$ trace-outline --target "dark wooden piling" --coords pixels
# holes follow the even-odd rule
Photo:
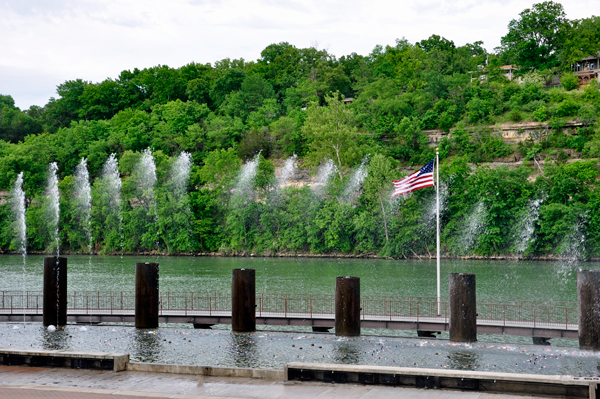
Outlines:
[[[451,341],[466,342],[473,342],[477,341],[477,324],[476,301],[476,278],[475,274],[458,273],[451,273],[449,276],[449,306],[450,310],[449,333]]]
[[[579,328],[578,332],[579,338],[579,345],[581,349],[594,350],[600,350],[600,270],[578,270],[577,277],[578,309],[579,313]]]
[[[256,314],[255,281],[255,269],[232,269],[232,330],[239,332],[251,332],[256,330]]]
[[[359,336],[361,332],[360,321],[360,277],[337,277],[335,289],[335,331],[336,335],[345,336]]]
[[[138,328],[157,328],[159,323],[159,263],[136,263],[135,290],[135,326]]]
[[[67,324],[67,258],[63,257],[44,257],[43,312],[43,325],[46,326],[52,325],[57,326],[63,326]]]

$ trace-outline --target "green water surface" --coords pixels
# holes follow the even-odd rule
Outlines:
[[[160,257],[128,256],[68,256],[68,280],[69,290],[134,291],[135,262],[160,262],[160,291],[213,291],[230,292],[231,270],[235,268],[255,268],[257,292],[282,293],[333,294],[336,276],[357,276],[361,278],[361,293],[367,295],[436,296],[436,260],[388,260],[366,259],[296,258]],[[495,261],[441,260],[441,291],[443,297],[447,296],[448,274],[459,272],[476,274],[477,296],[481,298],[536,300],[576,301],[576,275],[578,269],[600,269],[600,263],[574,263],[531,261]],[[42,290],[43,256],[35,255],[24,257],[16,255],[0,255],[0,290]]]

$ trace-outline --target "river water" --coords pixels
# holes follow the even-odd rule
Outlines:
[[[160,291],[218,291],[229,292],[231,288],[231,270],[235,268],[256,268],[256,291],[268,293],[288,293],[333,294],[336,276],[356,276],[361,278],[361,294],[369,295],[436,296],[436,269],[435,260],[396,260],[357,259],[301,258],[232,258],[218,257],[68,256],[68,279],[69,291],[96,290],[134,291],[135,262],[160,262]],[[600,263],[590,262],[576,264],[557,262],[443,260],[441,264],[441,296],[446,298],[448,291],[448,273],[476,273],[477,298],[568,301],[577,301],[576,284],[577,269],[600,269]],[[0,290],[42,290],[43,256],[27,256],[24,267],[22,257],[17,255],[0,256]]]
[[[302,327],[290,332],[266,331],[244,334],[230,332],[228,325],[216,330],[195,330],[187,326],[163,326],[154,330],[142,330],[124,325],[81,326],[73,324],[50,332],[38,323],[0,323],[0,347],[76,350],[131,353],[132,360],[166,363],[278,368],[291,361],[329,362],[351,364],[395,365],[399,366],[595,376],[600,368],[600,354],[578,350],[576,340],[552,340],[552,347],[530,345],[532,338],[484,335],[477,337],[481,342],[467,345],[449,342],[445,339],[410,338],[416,335],[415,331],[363,330],[364,337],[344,338],[324,333],[313,333]],[[363,259],[173,257],[154,257],[68,256],[68,290],[99,290],[134,291],[135,262],[160,262],[160,291],[231,291],[231,268],[256,268],[256,292],[334,294],[335,277],[348,275],[361,277],[361,293],[368,295],[397,295],[434,296],[436,289],[435,260],[406,260],[398,261]],[[455,272],[475,273],[477,277],[477,298],[570,301],[577,301],[576,276],[578,268],[600,269],[600,263],[582,263],[443,260],[442,265],[442,296],[446,298],[448,274]],[[0,290],[42,291],[43,256],[27,256],[24,267],[22,256],[0,256]],[[280,331],[284,327],[271,326]]]

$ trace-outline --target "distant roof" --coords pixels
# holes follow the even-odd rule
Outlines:
[[[596,59],[600,57],[600,52],[597,53],[597,54],[593,56],[584,57],[580,60],[584,61],[582,60]]]
[[[515,65],[511,65],[513,64],[509,65],[505,65],[500,67],[500,69],[507,70],[513,69],[517,69],[519,68]]]
[[[348,98],[344,98],[343,102],[350,102],[354,101],[354,98],[350,97],[346,97]]]

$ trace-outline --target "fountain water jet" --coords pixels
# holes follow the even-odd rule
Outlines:
[[[295,154],[286,160],[283,166],[280,171],[278,178],[278,184],[280,188],[284,187],[289,180],[293,177],[297,168],[297,155]]]
[[[236,183],[234,187],[234,198],[245,197],[253,190],[259,162],[260,152],[251,160],[245,163],[242,167],[238,175]]]
[[[178,236],[183,235],[185,240],[190,240],[192,235],[191,226],[191,209],[187,193],[192,163],[192,158],[190,154],[186,152],[182,152],[172,164],[169,175],[170,179],[169,185],[173,196],[171,200],[168,196],[166,200],[170,202],[170,214],[182,214],[185,216],[182,220],[176,217],[170,218],[171,222],[165,221],[165,228],[169,230],[173,230],[177,232]],[[167,251],[171,251],[169,243],[165,242],[167,247]],[[185,249],[188,250],[192,247],[190,242]],[[179,250],[184,249],[180,247]]]
[[[17,246],[23,257],[23,265],[22,269],[23,273],[22,279],[23,283],[23,294],[22,298],[28,298],[25,294],[26,290],[26,266],[27,244],[27,234],[25,212],[26,212],[25,193],[23,189],[23,172],[20,172],[14,184],[11,196],[11,206],[13,211],[14,225],[14,232]],[[23,326],[25,329],[26,315],[24,312],[23,319]]]
[[[13,186],[13,189],[11,195],[11,204],[14,220],[14,231],[17,247],[24,257],[27,253],[27,233],[25,213],[26,212],[25,193],[23,189],[23,172],[20,172]]]
[[[369,160],[369,156],[365,156],[361,162],[360,166],[355,170],[352,176],[346,186],[343,193],[342,198],[348,202],[352,202],[356,200],[360,194],[360,188],[364,180],[368,174],[368,170],[367,165]]]
[[[479,202],[472,212],[467,218],[463,226],[463,233],[461,237],[461,250],[465,256],[474,248],[480,235],[484,234],[485,224],[485,220],[487,216],[487,211],[483,203],[484,202]]]
[[[571,266],[576,264],[581,259],[584,257],[586,236],[585,235],[584,226],[587,222],[588,217],[587,213],[583,213],[578,217],[573,226],[571,234],[564,236],[558,247],[559,251],[566,257],[566,263]]]
[[[120,174],[118,170],[118,162],[114,153],[109,156],[109,157],[104,164],[101,177],[101,184],[102,184],[104,204],[101,206],[105,206],[109,209],[109,213],[106,216],[104,222],[104,227],[114,227],[119,233],[121,241],[121,252],[123,252],[123,221],[121,211],[121,183]]]
[[[515,244],[516,252],[520,255],[522,255],[528,247],[532,239],[535,227],[535,223],[539,217],[539,209],[544,199],[537,199],[535,200],[529,200],[525,209],[525,212],[517,223],[516,225]]]
[[[91,194],[91,188],[89,180],[89,173],[87,169],[87,162],[85,158],[82,158],[75,171],[74,195],[76,199],[76,209],[77,215],[83,226],[84,231],[88,244],[88,250],[91,254],[92,250],[91,221],[91,203],[92,199]]]
[[[136,177],[138,185],[138,189],[147,200],[149,206],[154,202],[154,186],[157,181],[156,172],[156,168],[152,152],[148,147],[146,150],[142,151],[142,155],[135,168]]]
[[[314,192],[318,195],[321,195],[329,182],[332,176],[337,172],[337,168],[334,163],[332,159],[327,159],[326,162],[320,165],[317,171],[317,175],[313,187]]]
[[[146,150],[142,151],[142,155],[135,168],[135,174],[137,182],[138,194],[138,199],[149,213],[154,217],[155,226],[158,226],[158,210],[154,191],[154,187],[157,181],[156,168],[151,149],[147,148]],[[154,241],[155,250],[158,251],[159,239],[159,232],[157,227],[155,242]]]
[[[49,163],[49,172],[46,190],[46,196],[49,200],[47,210],[47,215],[49,224],[51,231],[54,235],[55,248],[57,256],[60,255],[59,234],[58,226],[60,215],[59,203],[60,195],[58,185],[58,180],[57,173],[58,167],[56,162]]]
[[[177,201],[184,197],[187,193],[187,187],[189,180],[190,176],[190,172],[192,164],[192,160],[191,155],[187,152],[181,152],[173,164],[171,168],[171,177],[174,189],[173,193]]]

